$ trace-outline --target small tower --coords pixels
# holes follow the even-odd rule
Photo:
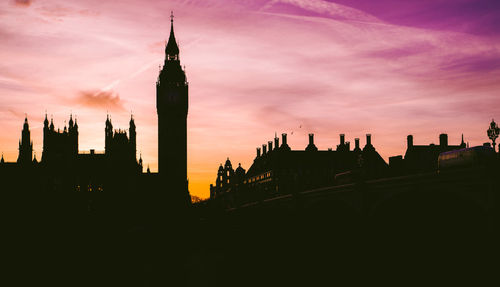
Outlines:
[[[30,138],[30,133],[28,121],[26,115],[25,119],[22,132],[22,136],[19,145],[19,154],[17,162],[23,165],[27,165],[32,163],[33,144]]]
[[[131,113],[131,118],[129,124],[129,141],[130,145],[131,155],[135,163],[136,159],[136,128],[134,119],[132,114]]]
[[[50,130],[53,131],[55,130],[53,122],[53,117],[51,116],[50,126]]]
[[[43,144],[42,157],[41,159],[43,162],[46,156],[49,143],[49,131],[50,133],[49,122],[47,117],[47,113],[45,113],[44,125],[43,132]],[[52,126],[53,128],[53,124],[52,122]]]
[[[75,157],[78,153],[78,126],[76,123],[76,117],[74,122],[73,119],[72,114],[70,114],[69,124],[68,131],[71,152]]]
[[[231,161],[230,161],[228,157],[227,159],[224,166],[223,173],[223,186],[229,185],[231,183],[233,175],[234,175],[234,171],[232,167]]]
[[[107,118],[105,124],[105,153],[108,154],[109,154],[111,147],[111,142],[113,135],[113,128],[109,114],[107,114]]]
[[[462,133],[461,138],[461,142],[460,147],[462,148],[466,148],[466,145],[464,141],[464,136]]]
[[[222,165],[221,163],[218,169],[216,181],[216,186],[217,192],[219,191],[222,186],[223,182],[224,174],[224,169]]]
[[[139,161],[139,165],[140,173],[144,172],[143,171],[143,167],[142,152],[140,155]]]

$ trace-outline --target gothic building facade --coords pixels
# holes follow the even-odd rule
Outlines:
[[[48,192],[95,191],[113,190],[117,185],[112,181],[119,176],[135,176],[142,173],[142,158],[136,160],[136,139],[135,124],[133,116],[130,121],[129,134],[124,130],[117,130],[113,131],[111,121],[108,117],[105,123],[105,151],[100,153],[93,150],[79,153],[78,144],[78,124],[71,114],[68,124],[62,131],[54,128],[53,119],[49,122],[46,115],[44,120],[42,157],[40,163],[33,154],[33,144],[31,140],[31,134],[27,117],[24,122],[19,148],[19,154],[17,163],[7,163],[3,158],[0,167],[0,177],[4,177],[2,183],[12,182],[12,186],[26,177],[28,181],[36,182],[37,188]]]
[[[19,143],[19,154],[17,162],[6,162],[2,155],[0,162],[0,184],[3,190],[9,190],[18,195],[29,193],[37,196],[59,194],[56,198],[45,197],[43,206],[49,203],[53,207],[71,206],[70,202],[75,203],[73,210],[81,210],[82,214],[89,210],[103,210],[115,214],[132,214],[131,208],[137,210],[135,217],[150,213],[149,218],[160,218],[161,210],[178,210],[190,204],[187,176],[187,134],[188,84],[184,70],[180,65],[179,48],[174,35],[172,15],[170,34],[165,50],[165,60],[156,82],[157,99],[156,103],[158,118],[158,173],[143,172],[142,158],[137,159],[137,134],[134,116],[130,118],[128,130],[114,128],[109,114],[104,123],[105,149],[100,152],[79,150],[79,127],[76,119],[71,114],[67,125],[61,130],[55,128],[53,119],[48,119],[46,114],[43,124],[43,148],[40,163],[33,154],[33,144],[27,116],[25,119]],[[110,212],[125,208],[130,209],[126,212]],[[68,195],[73,199],[60,200]]]

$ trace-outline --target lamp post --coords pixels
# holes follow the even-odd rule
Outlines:
[[[496,145],[495,141],[498,137],[500,133],[500,129],[493,119],[488,130],[487,131],[488,138],[492,140],[493,148],[496,152],[495,145]]]

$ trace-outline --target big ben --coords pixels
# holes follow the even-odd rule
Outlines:
[[[161,192],[167,192],[166,196],[171,200],[170,204],[174,204],[178,206],[189,203],[189,198],[187,176],[187,125],[188,103],[188,84],[185,73],[181,66],[179,56],[179,49],[174,35],[173,22],[173,14],[171,17],[171,27],[169,39],[165,49],[165,61],[158,77],[157,86],[158,142],[158,168],[159,178],[162,188]]]

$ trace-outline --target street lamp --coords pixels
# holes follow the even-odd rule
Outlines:
[[[495,145],[496,145],[495,141],[498,137],[500,133],[500,129],[493,119],[492,121],[488,130],[487,129],[487,134],[490,140],[491,139],[493,144],[493,148],[495,151]]]

